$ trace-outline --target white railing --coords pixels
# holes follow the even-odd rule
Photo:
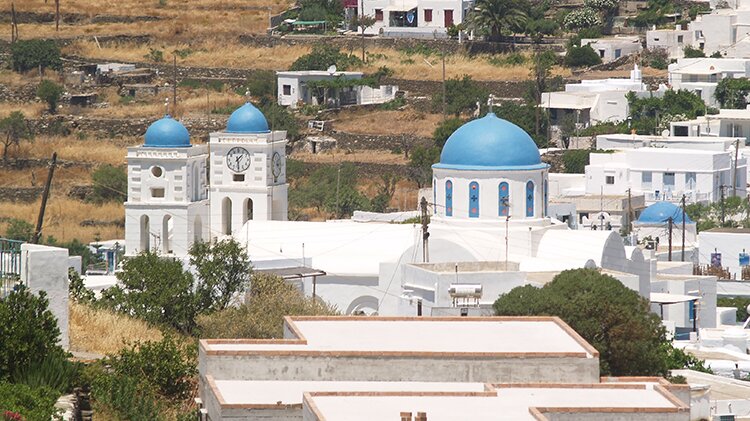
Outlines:
[[[649,202],[662,201],[667,201],[675,203],[681,202],[683,193],[686,196],[686,204],[709,201],[710,199],[710,194],[693,191],[673,191],[669,190],[665,191],[656,191],[644,192],[645,200]]]

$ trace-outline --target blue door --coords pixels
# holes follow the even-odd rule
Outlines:
[[[470,183],[469,188],[470,188],[469,195],[469,218],[475,218],[479,217],[479,187],[478,182],[475,181]]]
[[[499,216],[509,216],[509,186],[507,182],[503,182],[499,184]]]
[[[445,208],[446,216],[453,216],[453,208],[452,204],[453,194],[453,186],[452,181],[448,180],[445,186]]]
[[[528,181],[526,187],[526,217],[534,217],[534,185],[533,181]]]

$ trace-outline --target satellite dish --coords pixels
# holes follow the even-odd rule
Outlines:
[[[666,130],[663,130],[661,134],[663,138],[664,137],[669,137],[670,133],[670,131],[665,129]]]
[[[327,70],[330,75],[334,75],[337,71],[337,69],[336,65],[331,65]]]

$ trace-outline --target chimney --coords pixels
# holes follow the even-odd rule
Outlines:
[[[415,421],[427,421],[427,414],[424,412],[418,412],[414,420]]]
[[[401,421],[412,421],[412,413],[410,412],[402,412],[401,411],[400,416]]]

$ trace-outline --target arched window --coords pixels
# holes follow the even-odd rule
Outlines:
[[[231,235],[232,231],[232,203],[231,198],[225,197],[222,202],[222,234],[227,235]]]
[[[449,217],[453,215],[453,184],[451,180],[447,180],[445,186],[445,214]]]
[[[506,182],[501,182],[499,185],[499,202],[498,206],[499,212],[499,216],[509,216],[509,184]]]
[[[534,191],[535,187],[533,181],[528,181],[526,185],[526,217],[534,217]]]
[[[475,218],[479,217],[479,187],[478,182],[474,181],[469,184],[469,218]]]
[[[245,223],[250,220],[253,220],[253,199],[249,198],[245,200],[245,203],[243,215],[243,223]]]
[[[169,215],[165,215],[163,219],[162,230],[161,239],[162,237],[162,249],[163,253],[168,254],[173,253],[172,245],[173,239],[173,218]]]
[[[150,251],[150,223],[148,215],[142,215],[140,219],[140,251]]]
[[[543,217],[549,216],[548,215],[548,195],[549,197],[548,190],[548,181],[546,178],[543,183],[543,187],[544,191],[543,190],[544,209],[544,213]]]
[[[195,162],[192,167],[193,179],[192,184],[193,182],[193,201],[198,201],[202,199],[202,190],[200,172],[199,165]]]

